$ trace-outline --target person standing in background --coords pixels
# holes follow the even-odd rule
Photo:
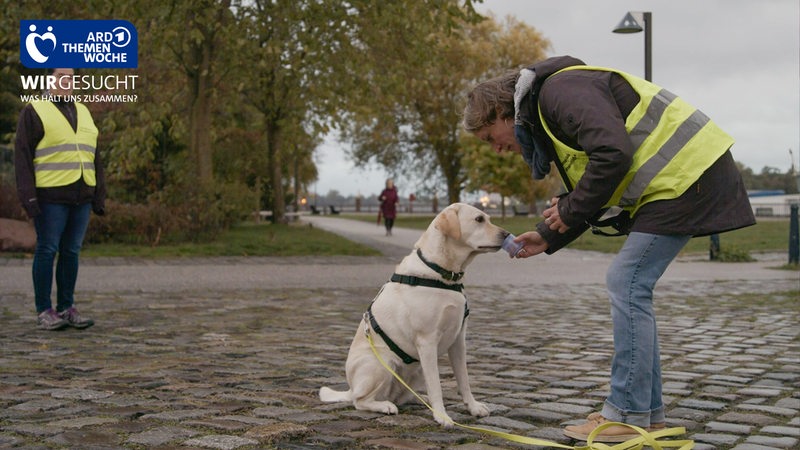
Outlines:
[[[384,219],[384,223],[386,230],[386,236],[392,236],[392,230],[396,216],[396,207],[399,201],[397,190],[392,179],[387,179],[385,189],[380,193],[379,197],[381,213]]]
[[[92,326],[94,321],[81,315],[75,307],[74,294],[79,265],[79,254],[92,211],[103,216],[106,191],[103,168],[99,154],[96,150],[98,131],[87,107],[71,99],[74,70],[70,68],[52,69],[51,76],[55,77],[55,88],[46,93],[43,100],[30,103],[24,107],[19,116],[15,145],[15,167],[18,197],[28,216],[33,219],[37,238],[32,270],[37,320],[40,329],[57,330],[69,326],[81,329]],[[56,253],[58,257],[55,272],[57,292],[56,310],[53,309],[51,296]]]

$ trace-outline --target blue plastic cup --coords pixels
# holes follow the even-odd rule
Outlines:
[[[525,246],[521,243],[516,243],[513,241],[516,236],[510,233],[505,239],[501,246],[503,250],[505,250],[510,256],[515,257],[519,251]]]

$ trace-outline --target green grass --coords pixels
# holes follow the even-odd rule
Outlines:
[[[247,223],[235,227],[213,240],[196,243],[164,244],[153,247],[142,245],[120,244],[87,244],[82,251],[82,256],[95,257],[140,257],[153,258],[231,256],[302,256],[306,255],[329,256],[339,255],[366,256],[380,255],[379,252],[366,246],[349,241],[326,231],[296,224],[288,225],[258,224]],[[754,226],[720,235],[721,249],[745,253],[780,252],[788,251],[789,219],[764,219]],[[569,248],[612,253],[618,251],[624,241],[624,237],[601,237],[588,232],[570,244]],[[495,216],[492,221],[517,235],[534,228],[539,219],[533,218],[508,216],[504,219]],[[426,229],[434,216],[428,215],[399,215],[395,226],[422,230]],[[709,237],[693,238],[681,254],[708,254]],[[375,223],[375,214],[346,214],[339,217]],[[4,254],[13,257],[26,257],[21,254]]]
[[[721,250],[734,249],[741,252],[752,253],[780,251],[788,251],[789,231],[789,219],[762,219],[754,226],[720,234],[720,240]],[[613,253],[617,252],[624,242],[625,237],[607,237],[594,235],[590,232],[587,232],[571,243],[567,248]],[[541,218],[531,217],[508,216],[504,219],[493,216],[492,222],[517,235],[527,231],[533,230]],[[418,229],[426,229],[434,215],[419,215],[409,216],[399,215],[394,226]],[[709,253],[710,237],[700,237],[691,239],[681,254]],[[367,221],[375,221],[375,215],[353,214],[342,215],[343,218]]]
[[[369,256],[380,255],[380,252],[366,246],[346,240],[332,233],[307,226],[293,225],[258,224],[247,223],[237,226],[221,234],[216,240],[193,243],[165,244],[154,247],[140,245],[120,244],[86,244],[81,252],[82,256],[95,257],[151,257],[155,258],[178,257],[243,256],[303,256],[307,255],[326,256],[338,255]]]

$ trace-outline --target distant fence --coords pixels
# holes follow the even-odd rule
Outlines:
[[[355,213],[370,214],[377,214],[381,207],[375,204],[367,205],[361,205],[357,208],[353,201],[340,203],[324,203],[320,202],[316,205],[313,205],[319,214],[332,214],[331,206],[339,213],[351,214]],[[416,201],[411,204],[407,201],[398,204],[397,209],[398,214],[410,214],[429,215],[438,213],[449,204],[440,200],[435,206],[432,202]],[[507,206],[505,212],[506,216],[523,215],[527,215],[529,207],[525,206],[517,206],[517,213],[512,206]],[[472,204],[494,217],[500,217],[502,212],[500,207],[493,205],[489,207],[485,208],[477,204]],[[312,205],[307,205],[300,208],[300,212],[305,212],[312,213]],[[538,211],[542,211],[546,206],[543,204],[539,206]],[[287,206],[287,211],[293,211],[292,206]]]
[[[372,213],[376,214],[380,209],[380,205],[361,205],[357,208],[354,202],[332,203],[323,203],[319,202],[315,207],[321,214],[331,214],[331,205],[337,212],[344,213]],[[401,202],[397,208],[398,213],[408,213],[431,214],[438,213],[444,206],[440,203],[437,211],[433,211],[433,203],[428,203],[414,202],[410,208],[408,202]],[[301,211],[306,211],[311,212],[311,204],[300,208]],[[293,208],[291,206],[287,206],[287,211]]]
[[[765,217],[786,218],[790,217],[790,209],[792,204],[800,204],[798,200],[792,198],[784,201],[764,202],[755,202],[751,200],[751,206],[754,214],[758,217]],[[331,214],[330,205],[337,211],[343,213],[354,213],[377,214],[381,206],[375,204],[367,205],[362,204],[357,207],[355,203],[346,201],[341,203],[318,203],[315,207],[323,214]],[[399,214],[436,214],[448,204],[439,201],[435,212],[433,203],[417,201],[410,205],[408,201],[399,203],[397,210]],[[501,212],[499,208],[493,207],[485,210],[493,216],[499,216]],[[512,206],[508,206],[505,213],[510,216],[515,215]],[[311,212],[310,204],[300,208],[301,212]],[[546,207],[543,203],[540,207],[539,212]],[[287,212],[292,210],[292,206],[287,206]],[[527,207],[522,208],[527,211]]]
[[[751,204],[754,214],[758,217],[789,217],[792,203],[785,202],[783,203],[755,203]]]

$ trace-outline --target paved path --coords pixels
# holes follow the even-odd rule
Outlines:
[[[82,290],[107,291],[130,290],[154,292],[215,289],[220,290],[288,288],[304,287],[333,288],[360,286],[376,288],[386,281],[401,258],[410,252],[422,231],[396,228],[392,237],[385,237],[383,228],[370,223],[320,216],[305,216],[304,220],[316,227],[331,231],[363,244],[380,249],[384,257],[297,257],[285,258],[249,257],[149,260],[137,258],[103,258],[82,260],[78,289]],[[606,269],[613,255],[564,249],[553,255],[544,255],[524,260],[511,260],[505,252],[478,256],[467,270],[466,281],[468,286],[494,285],[528,287],[544,284],[601,284],[605,282]],[[761,255],[762,260],[754,263],[710,263],[696,258],[679,260],[669,268],[661,282],[701,280],[761,280],[767,282],[797,278],[797,273],[773,269],[784,262],[786,255]],[[0,284],[4,292],[30,292],[30,261],[21,259],[0,259]]]
[[[345,355],[361,313],[402,256],[406,255],[421,232],[399,229],[389,238],[376,225],[326,217],[307,217],[315,225],[380,249],[385,256],[313,258],[219,258],[155,261],[118,258],[85,260],[81,268],[79,307],[98,321],[95,327],[82,331],[44,332],[36,329],[33,320],[29,261],[0,258],[0,448],[202,448],[225,449],[282,448],[496,449],[524,447],[464,430],[440,429],[421,406],[405,406],[398,417],[359,412],[347,405],[324,405],[315,396],[320,385],[343,386]],[[800,446],[800,338],[797,273],[772,269],[784,261],[779,254],[756,263],[720,264],[688,259],[676,261],[656,289],[669,426],[685,426],[699,449],[757,450]],[[554,255],[515,261],[500,253],[478,257],[468,270],[466,282],[472,310],[468,340],[470,373],[476,397],[491,404],[492,416],[473,421],[458,400],[451,370],[443,360],[442,371],[448,409],[456,420],[568,444],[559,431],[562,425],[595,411],[604,399],[611,351],[608,307],[603,285],[608,255],[565,250]]]

